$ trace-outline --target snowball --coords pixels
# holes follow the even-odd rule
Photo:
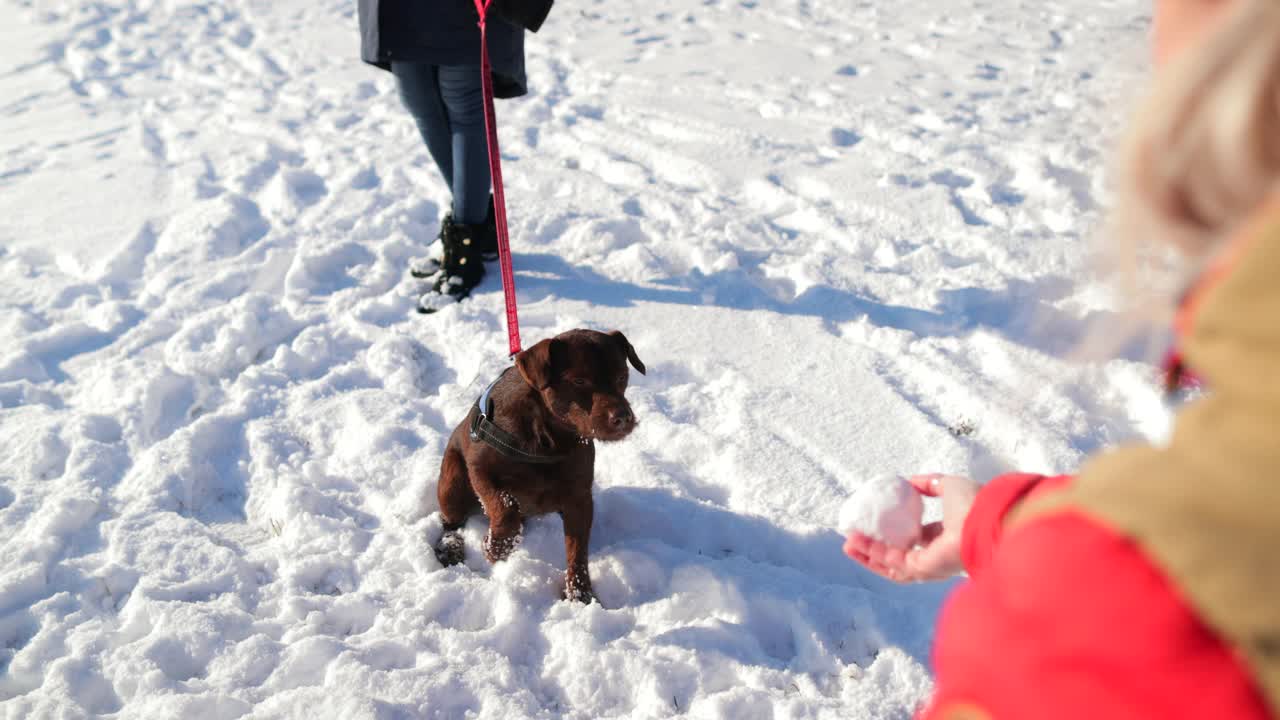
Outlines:
[[[902,477],[890,475],[872,479],[865,482],[843,503],[839,515],[839,528],[845,536],[853,532],[860,532],[886,543],[891,546],[905,549],[914,545],[919,538],[923,511],[923,502],[919,493]]]

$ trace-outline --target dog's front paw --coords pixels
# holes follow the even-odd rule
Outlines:
[[[562,599],[588,604],[599,601],[592,588],[589,576],[585,573],[568,572],[565,577],[565,584],[561,595]]]
[[[464,558],[464,542],[461,533],[455,530],[445,532],[440,541],[434,548],[435,556],[443,566],[448,567],[462,563]]]
[[[503,535],[496,538],[491,530],[486,536],[483,544],[483,548],[487,559],[492,563],[496,563],[506,559],[513,553],[520,540],[519,535]]]

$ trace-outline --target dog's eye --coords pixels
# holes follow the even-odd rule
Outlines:
[[[578,377],[580,378],[572,378],[570,382],[577,387],[585,387],[589,385],[589,381],[587,379]]]

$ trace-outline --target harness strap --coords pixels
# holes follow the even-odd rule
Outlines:
[[[499,427],[489,419],[493,413],[493,403],[489,393],[510,369],[510,367],[488,386],[473,407],[469,429],[469,435],[473,441],[482,442],[495,450],[505,457],[520,462],[534,464],[552,464],[560,462],[569,456],[568,452],[549,454],[533,451],[526,449],[518,438]]]

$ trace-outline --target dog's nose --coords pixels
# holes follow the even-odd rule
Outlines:
[[[608,419],[610,427],[614,429],[621,429],[633,423],[634,417],[628,408],[618,408],[610,411]]]

